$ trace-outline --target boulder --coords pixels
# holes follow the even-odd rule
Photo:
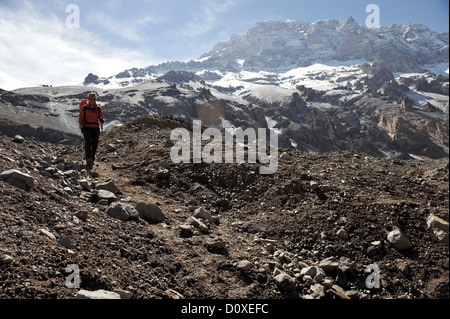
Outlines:
[[[292,277],[287,274],[283,273],[280,274],[274,277],[274,279],[275,283],[280,290],[289,291],[294,291],[296,287],[296,279]]]
[[[113,180],[107,180],[96,184],[95,187],[98,190],[105,190],[110,192],[114,194],[118,194],[119,192],[119,188]]]
[[[103,200],[107,200],[108,202],[109,203],[116,202],[118,199],[115,194],[109,191],[103,190],[98,190],[98,191],[95,196],[96,202],[99,202]]]
[[[139,214],[141,217],[145,219],[151,223],[155,223],[155,224],[163,222],[166,218],[166,217],[162,211],[159,207],[153,204],[149,204],[141,202],[136,205],[136,210]]]
[[[107,209],[107,213],[110,217],[124,221],[127,221],[131,219],[137,219],[139,218],[139,214],[133,206],[119,202],[115,203],[114,203]]]
[[[1,173],[0,175],[0,179],[4,180],[9,184],[20,189],[27,191],[31,190],[35,185],[35,183],[34,178],[17,170],[13,169],[12,170],[8,170]]]

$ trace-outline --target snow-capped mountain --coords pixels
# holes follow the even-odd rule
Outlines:
[[[424,157],[435,158],[447,157],[449,152],[449,64],[449,33],[436,33],[422,25],[410,24],[372,29],[360,25],[350,18],[344,21],[328,20],[314,23],[269,21],[258,23],[242,35],[233,35],[229,41],[217,44],[211,51],[190,62],[169,62],[145,68],[127,70],[105,79],[90,73],[81,87],[26,89],[0,94],[0,104],[5,103],[9,119],[13,110],[23,113],[25,108],[15,109],[8,94],[26,95],[25,101],[31,96],[30,107],[35,106],[34,97],[43,95],[48,101],[37,106],[47,108],[45,119],[34,113],[33,119],[41,118],[41,122],[53,123],[59,128],[66,126],[76,133],[77,101],[92,90],[97,90],[109,122],[123,122],[148,113],[183,118],[187,120],[200,119],[204,124],[220,127],[266,127],[278,133],[281,147],[310,152],[330,152],[346,149],[357,149],[373,155],[408,158]]]
[[[328,20],[309,23],[294,21],[269,21],[257,23],[243,35],[233,35],[229,41],[219,43],[209,52],[202,55],[199,59],[186,62],[168,62],[145,68],[127,70],[107,79],[99,79],[93,75],[86,79],[86,84],[94,83],[99,84],[119,83],[126,85],[135,84],[174,70],[180,71],[197,72],[210,71],[218,75],[208,73],[207,77],[213,79],[227,72],[235,73],[240,71],[281,73],[300,67],[307,67],[317,63],[363,61],[370,63],[375,71],[385,67],[394,72],[418,71],[425,65],[449,63],[449,34],[433,32],[423,25],[415,24],[394,25],[377,29],[370,29],[357,23],[351,17],[344,21]]]

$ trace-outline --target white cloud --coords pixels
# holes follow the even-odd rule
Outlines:
[[[138,53],[127,49],[111,47],[109,44],[97,39],[96,35],[82,28],[78,29],[69,29],[61,19],[54,15],[43,14],[39,12],[28,1],[24,1],[22,7],[13,11],[3,7],[0,12],[0,70],[15,78],[28,83],[57,85],[61,83],[76,82],[81,83],[89,72],[103,76],[109,76],[129,68],[148,65],[149,61]]]
[[[193,15],[191,20],[184,26],[182,31],[185,36],[192,37],[197,37],[205,34],[222,25],[223,21],[220,19],[220,15],[225,13],[233,7],[239,4],[242,1],[236,0],[203,0],[199,6],[199,10]]]
[[[101,12],[97,12],[91,15],[95,20],[97,25],[108,32],[123,39],[137,43],[140,43],[145,41],[144,33],[140,31],[150,24],[154,23],[158,23],[161,19],[147,14],[137,19],[134,19],[130,22],[126,20],[121,19],[117,19],[117,17],[111,16]]]

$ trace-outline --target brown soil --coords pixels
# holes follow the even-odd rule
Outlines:
[[[380,299],[401,298],[426,299],[449,298],[449,251],[447,245],[438,241],[432,231],[427,228],[426,219],[432,213],[448,221],[449,198],[448,161],[406,161],[381,159],[354,152],[340,152],[329,154],[311,154],[288,151],[293,161],[280,160],[278,173],[269,176],[257,175],[257,165],[246,164],[246,168],[224,164],[173,164],[170,160],[170,147],[167,143],[172,129],[185,124],[173,119],[145,117],[129,123],[102,136],[98,160],[93,175],[80,170],[78,179],[87,179],[92,182],[113,178],[120,190],[119,200],[132,205],[140,201],[154,203],[160,207],[167,218],[163,223],[152,224],[143,219],[123,222],[106,215],[107,207],[91,201],[93,192],[81,192],[66,178],[40,176],[38,160],[46,156],[63,157],[66,162],[80,162],[80,149],[31,141],[19,144],[4,136],[0,136],[0,172],[15,168],[34,177],[37,185],[29,192],[23,191],[0,180],[0,254],[11,256],[12,262],[0,264],[0,299],[59,299],[74,298],[78,290],[66,288],[66,266],[73,264],[79,265],[82,290],[111,290],[120,289],[130,291],[135,299],[170,299],[179,294],[188,299],[280,299],[302,298],[311,295],[310,284],[299,278],[295,291],[282,291],[275,285],[273,271],[277,268],[293,277],[305,265],[315,265],[327,257],[346,257],[356,262],[355,270],[345,273],[345,280],[336,269],[326,274],[334,283],[341,286],[349,297],[359,299]],[[192,235],[183,235],[180,230],[198,206],[211,212],[217,223],[209,223],[209,235],[194,228]],[[399,227],[413,244],[413,248],[405,251],[395,250],[387,241],[387,233]],[[365,267],[377,264],[381,274],[381,289],[367,289]],[[76,246],[70,250],[40,233],[38,229],[47,229],[58,239],[68,237]],[[212,249],[206,242],[219,237],[226,243],[226,248]],[[249,270],[239,270],[235,265],[242,260],[249,260],[254,266]],[[86,222],[74,216],[83,209],[89,213]],[[348,238],[343,240],[336,233],[341,229],[347,230]],[[382,242],[375,255],[371,248],[376,240]],[[72,186],[74,194],[69,196],[62,190],[66,186]],[[322,299],[338,298],[328,289]],[[314,192],[311,188],[311,181],[319,183],[321,187]],[[108,151],[107,144],[117,146],[117,152]]]

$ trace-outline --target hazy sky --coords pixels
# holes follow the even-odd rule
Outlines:
[[[232,34],[244,34],[255,22],[269,20],[294,20],[313,22],[323,19],[345,19],[350,16],[363,26],[369,13],[365,13],[367,5],[376,4],[380,9],[381,26],[388,26],[392,24],[415,23],[426,24],[432,31],[449,32],[449,0],[311,0],[149,0],[145,1],[129,0],[98,1],[88,0],[69,0],[65,1],[49,0],[0,0],[0,77],[2,72],[24,81],[39,84],[57,84],[71,82],[82,82],[89,72],[108,77],[131,67],[143,67],[168,61],[197,59],[201,54],[206,53],[219,41],[227,41]]]

